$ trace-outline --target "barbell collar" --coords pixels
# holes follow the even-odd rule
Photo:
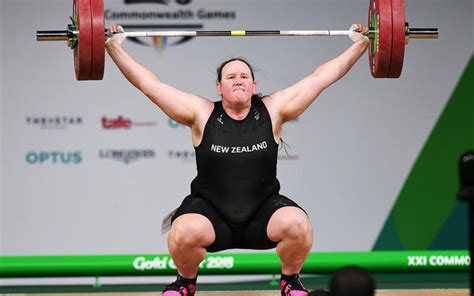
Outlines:
[[[68,32],[69,31],[37,31],[36,34],[36,40],[39,41],[67,41],[69,37]]]
[[[77,41],[78,33],[77,27],[76,27],[72,24],[68,24],[67,30],[63,31],[37,31],[36,34],[36,40],[39,41],[67,41],[68,45],[72,48],[76,45]]]
[[[437,39],[439,34],[438,29],[439,28],[410,28],[408,22],[406,22],[405,25],[405,44],[408,44],[410,39]]]
[[[437,39],[438,37],[439,31],[438,33],[438,28],[408,28],[407,35],[410,39]]]

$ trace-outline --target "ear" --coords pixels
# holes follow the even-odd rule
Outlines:
[[[216,90],[219,96],[222,96],[221,84],[219,83],[217,83],[216,88]]]
[[[256,86],[256,82],[254,79],[253,84],[253,94],[256,94],[257,84]]]

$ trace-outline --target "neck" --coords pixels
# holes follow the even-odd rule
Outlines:
[[[229,102],[226,100],[222,100],[222,105],[226,113],[233,119],[237,120],[241,120],[245,118],[250,110],[251,106],[251,99],[247,102],[243,103],[233,103]]]

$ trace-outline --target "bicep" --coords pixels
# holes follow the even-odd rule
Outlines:
[[[157,82],[142,90],[144,94],[164,112],[170,118],[184,125],[191,126],[195,121],[199,111],[205,105],[212,104],[210,101],[197,95],[180,90],[162,82]]]
[[[271,96],[273,97],[277,112],[284,122],[292,120],[302,114],[321,93],[328,85],[326,81],[319,75],[313,73],[287,88],[276,92]]]

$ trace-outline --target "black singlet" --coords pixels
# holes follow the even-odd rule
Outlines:
[[[200,145],[195,148],[197,167],[197,176],[191,183],[191,194],[202,197],[207,200],[219,211],[223,218],[232,223],[242,223],[249,219],[257,210],[260,205],[269,197],[279,192],[280,184],[276,177],[276,170],[278,150],[278,145],[274,140],[270,116],[262,100],[254,100],[247,116],[242,120],[235,120],[228,116],[224,110],[221,101],[214,103],[214,109],[206,124]]]

